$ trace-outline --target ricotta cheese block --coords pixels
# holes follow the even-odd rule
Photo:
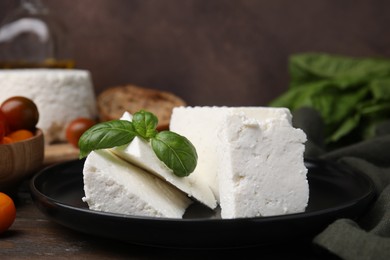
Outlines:
[[[309,189],[306,177],[307,170],[303,162],[304,143],[307,137],[302,130],[293,128],[291,123],[292,117],[290,111],[286,108],[254,107],[178,107],[173,109],[170,125],[170,130],[187,137],[194,145],[198,153],[198,164],[195,170],[191,175],[205,180],[211,186],[220,205],[222,218],[265,216],[298,212],[304,211],[308,201]]]
[[[91,78],[89,72],[84,70],[68,69],[12,69],[8,70],[0,70],[0,103],[12,96],[24,96],[33,100],[37,105],[40,115],[37,127],[43,131],[45,138],[45,143],[48,144],[58,141],[66,141],[65,132],[67,126],[69,122],[79,117],[83,117],[96,119],[98,114],[97,111],[96,101]]]
[[[191,204],[192,200],[185,194],[163,180],[121,159],[108,150],[104,149],[91,152],[87,157],[84,165],[83,172],[84,189],[85,195],[83,201],[87,203],[90,209],[100,211],[141,216],[176,218],[182,218],[186,208]]]
[[[217,201],[211,189],[204,179],[197,177],[200,176],[191,174],[186,177],[178,177],[156,156],[149,142],[136,136],[130,144],[117,147],[110,149],[113,153],[132,164],[144,169],[173,185],[182,191],[186,193],[191,197],[212,209],[217,208]],[[121,119],[131,121],[132,117],[130,113],[125,112]]]

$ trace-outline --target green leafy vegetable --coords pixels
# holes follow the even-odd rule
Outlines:
[[[85,132],[80,138],[78,143],[80,150],[80,158],[86,157],[91,151],[100,149],[111,148],[115,146],[123,145],[131,142],[137,134],[131,122],[123,120],[114,120],[112,121],[104,122],[93,126]]]
[[[158,158],[172,170],[174,174],[180,177],[187,176],[194,171],[197,164],[197,156],[196,149],[188,139],[176,133],[169,131],[163,131],[159,133],[156,129],[158,121],[157,117],[153,114],[149,112],[141,110],[133,115],[132,122],[124,120],[114,120],[97,124],[86,131],[80,138],[79,142],[80,154],[80,158],[86,157],[91,151],[101,149],[112,148],[116,146],[124,145],[129,143],[137,136],[150,141],[153,150]]]
[[[158,133],[155,138],[152,138],[151,142],[152,148],[159,159],[162,161],[179,176],[188,176],[195,169],[197,162],[197,154],[195,148],[190,141],[186,138],[173,132],[169,131],[163,131]]]
[[[385,120],[390,118],[390,70],[390,60],[369,58],[354,58],[317,53],[307,53],[290,56],[289,67],[291,81],[288,91],[271,102],[270,106],[281,107],[287,107],[293,110],[304,107],[310,107],[319,111],[325,122],[325,128],[326,141],[329,146],[335,147],[345,145],[346,141],[367,139],[375,126]]]

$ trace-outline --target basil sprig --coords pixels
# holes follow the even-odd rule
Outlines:
[[[151,142],[152,148],[158,158],[179,177],[187,176],[194,171],[198,158],[196,150],[192,143],[185,137],[171,131],[164,131],[158,132],[156,129],[158,121],[157,117],[153,113],[142,110],[133,115],[132,121],[122,120],[116,120],[100,123],[95,125],[86,131],[79,139],[80,158],[86,157],[91,151],[96,150],[110,148],[117,146],[128,144],[137,136]]]

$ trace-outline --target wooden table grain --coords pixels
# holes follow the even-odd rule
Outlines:
[[[48,219],[39,210],[32,201],[28,187],[28,181],[25,182],[13,196],[17,207],[17,216],[15,221],[9,230],[0,235],[0,260],[17,259],[129,259],[219,259],[223,258],[234,259],[321,259],[330,259],[328,255],[324,255],[322,251],[318,251],[307,241],[298,241],[294,244],[266,246],[236,249],[213,250],[169,248],[158,248],[128,244],[123,242],[96,237],[90,235],[77,232],[62,226]]]

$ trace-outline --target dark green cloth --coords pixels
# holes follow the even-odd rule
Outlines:
[[[385,122],[379,126],[376,132],[376,137],[345,147],[330,151],[324,151],[321,128],[322,124],[319,116],[314,110],[307,108],[301,108],[293,112],[293,124],[306,132],[308,139],[306,146],[305,156],[309,158],[319,158],[333,161],[337,161],[355,171],[362,172],[371,178],[376,189],[377,197],[373,204],[363,216],[356,221],[349,219],[339,219],[332,223],[322,232],[313,239],[313,243],[346,260],[364,260],[368,259],[379,260],[390,260],[390,126],[390,122]]]

